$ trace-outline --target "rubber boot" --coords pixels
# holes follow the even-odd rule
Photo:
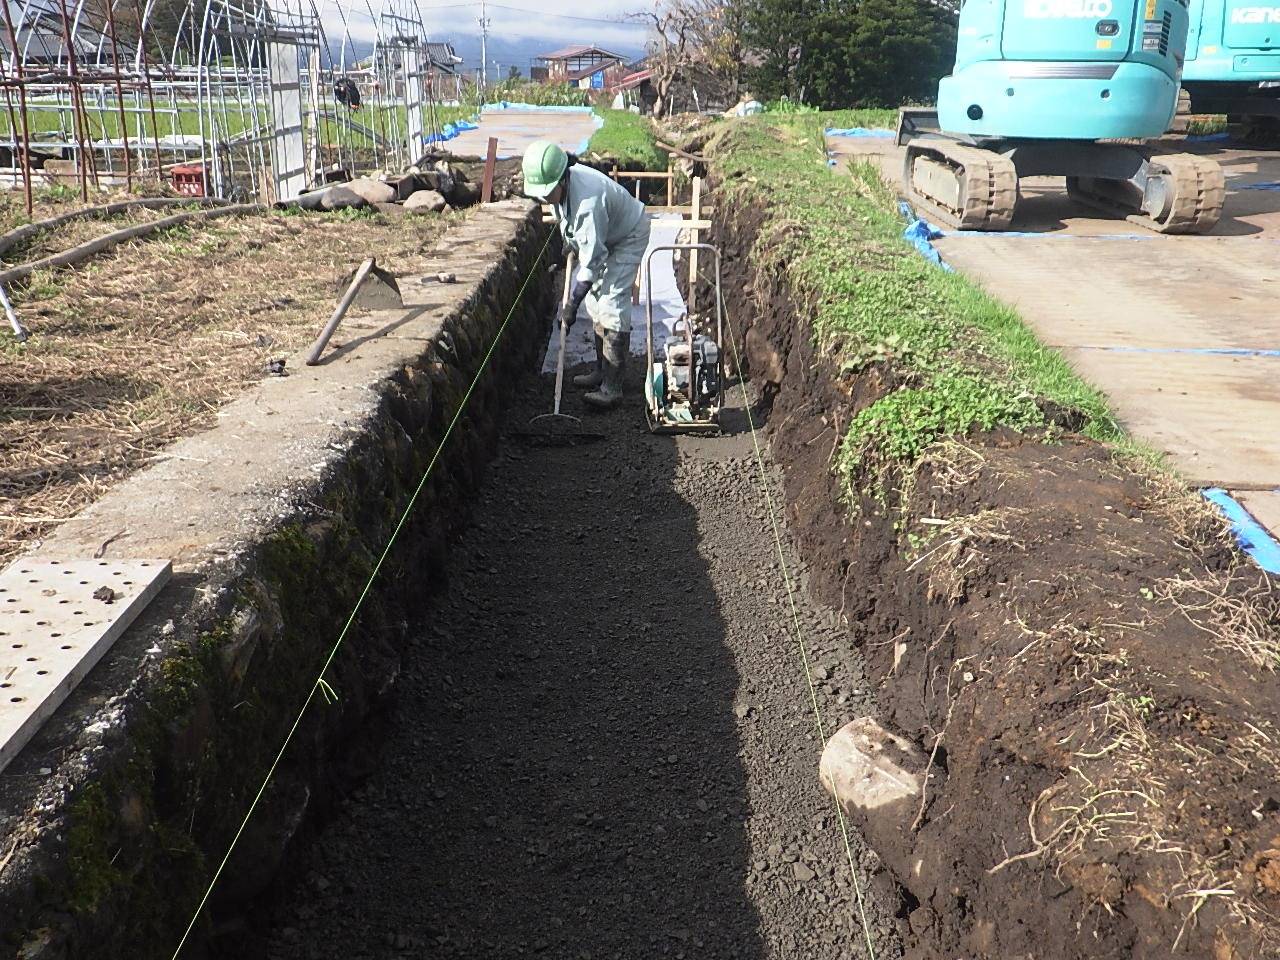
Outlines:
[[[605,331],[603,337],[603,378],[599,389],[585,394],[583,400],[591,406],[600,409],[610,409],[618,405],[622,399],[623,380],[629,349],[629,332]]]
[[[575,387],[592,390],[601,386],[603,379],[603,351],[602,336],[598,330],[594,334],[595,354],[595,370],[591,373],[575,375],[572,380]]]

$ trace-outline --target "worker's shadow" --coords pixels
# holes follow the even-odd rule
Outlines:
[[[758,720],[737,717],[761,676],[739,677],[737,662],[762,656],[759,633],[771,607],[744,583],[762,561],[736,558],[739,569],[712,574],[700,545],[722,527],[726,543],[735,543],[744,508],[727,485],[722,497],[687,496],[688,483],[717,483],[723,465],[708,463],[696,481],[672,438],[648,435],[640,411],[641,370],[635,365],[626,381],[632,402],[600,416],[586,413],[578,390],[566,393],[566,410],[604,438],[588,446],[526,446],[509,439],[483,482],[473,528],[451,559],[449,592],[423,604],[422,642],[406,662],[382,772],[371,781],[374,795],[426,797],[409,811],[392,802],[363,826],[378,837],[341,845],[339,883],[379,883],[361,922],[371,931],[397,930],[406,943],[448,943],[448,957],[686,957],[762,960],[761,919],[744,883],[770,840],[750,842],[747,826],[754,814],[743,757]],[[532,381],[507,419],[515,428],[546,409],[552,385],[546,376]],[[407,894],[415,900],[411,921],[395,903]]]
[[[761,711],[791,710],[789,680],[775,676],[773,644],[787,626],[768,622],[783,609],[750,584],[772,560],[767,537],[755,553],[741,549],[744,518],[759,510],[752,482],[726,482],[724,463],[682,450],[672,438],[648,435],[640,405],[642,371],[637,363],[627,372],[628,403],[604,414],[588,414],[579,389],[566,392],[565,410],[602,438],[592,445],[531,446],[507,439],[477,492],[473,525],[449,558],[447,590],[423,573],[423,602],[389,716],[360,814],[323,828],[316,848],[330,889],[362,891],[332,910],[303,885],[286,894],[274,926],[294,929],[305,914],[311,942],[327,944],[328,956],[400,957],[396,943],[451,957],[685,957],[763,960],[762,921],[746,885],[771,842],[803,830],[807,816],[790,807],[774,811],[772,829],[750,838],[754,795],[767,791],[778,748],[761,743]],[[554,387],[551,377],[530,377],[506,420],[514,429],[547,410]],[[770,876],[758,900],[794,894],[790,879]],[[749,793],[745,756],[765,770]],[[767,690],[787,684],[785,705]],[[708,538],[729,549],[706,551]]]

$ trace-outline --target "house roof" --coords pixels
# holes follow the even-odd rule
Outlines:
[[[646,81],[651,80],[653,74],[652,70],[644,70],[631,74],[625,77],[615,85],[615,89],[630,89],[638,86]]]
[[[620,64],[622,60],[614,59],[603,59],[593,62],[586,66],[575,70],[566,72],[565,77],[571,81],[581,80],[592,75],[612,68]]]
[[[21,57],[26,60],[52,62],[66,59],[66,47],[64,37],[60,27],[50,24],[39,23],[16,30],[17,48]],[[78,59],[94,60],[96,52],[96,46],[80,35],[73,35],[73,46]],[[11,52],[7,36],[0,36],[0,53],[7,57]],[[125,51],[121,51],[123,57]]]
[[[428,55],[434,63],[443,66],[462,63],[464,59],[457,55],[450,42],[428,42],[424,44],[424,48]]]
[[[546,54],[539,55],[536,59],[546,60],[544,61],[564,60],[582,57],[592,54],[599,54],[598,59],[612,59],[621,60],[625,59],[622,55],[613,53],[602,48],[591,46],[578,45],[568,47]]]

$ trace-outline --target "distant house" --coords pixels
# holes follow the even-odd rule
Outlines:
[[[30,64],[57,64],[66,62],[66,47],[61,21],[55,18],[37,15],[16,30],[17,48],[21,59]],[[78,62],[83,63],[93,62],[99,59],[99,49],[84,35],[91,31],[87,29],[73,34],[73,47]],[[0,33],[0,54],[7,60],[12,56],[7,36]]]
[[[567,83],[581,88],[602,90],[612,87],[627,73],[626,60],[623,56],[595,46],[572,46],[534,58],[542,63],[531,68],[531,77],[550,83]]]
[[[451,43],[447,42],[429,42],[423,45],[428,59],[428,71],[426,81],[426,93],[429,98],[437,100],[461,97],[462,73],[460,67],[464,59],[457,55]]]
[[[621,104],[636,106],[643,115],[651,113],[657,100],[657,93],[653,83],[653,74],[651,69],[642,69],[625,75],[609,88],[621,98]]]

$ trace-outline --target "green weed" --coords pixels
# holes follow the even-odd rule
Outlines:
[[[624,110],[601,109],[596,112],[604,119],[604,124],[592,137],[589,143],[588,152],[615,159],[625,165],[638,164],[645,170],[661,170],[667,167],[667,156],[656,147],[653,127],[648,119]]]
[[[827,168],[821,130],[831,126],[883,126],[890,111],[843,111],[837,114],[798,114],[733,125],[714,147],[723,182],[743,200],[768,203],[769,214],[753,254],[763,270],[785,270],[800,309],[807,311],[820,348],[846,375],[883,365],[894,388],[852,418],[837,456],[836,467],[850,491],[860,490],[885,500],[891,474],[907,475],[928,448],[944,438],[1003,427],[1024,431],[1050,431],[1062,425],[1107,442],[1124,438],[1100,393],[1080,379],[1058,353],[1042,345],[1018,316],[960,275],[947,273],[920,257],[904,239],[895,196],[871,165],[855,164],[847,177]]]

